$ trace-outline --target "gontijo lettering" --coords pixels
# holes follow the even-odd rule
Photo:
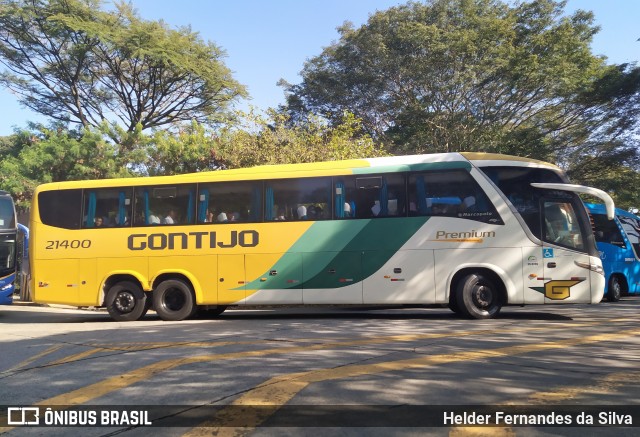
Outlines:
[[[216,248],[230,248],[238,246],[243,247],[256,247],[259,243],[259,233],[254,230],[234,231],[223,234],[215,231],[207,232],[188,232],[140,234],[129,234],[127,246],[129,250],[160,250]]]

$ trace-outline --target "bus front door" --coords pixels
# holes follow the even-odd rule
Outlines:
[[[569,199],[543,199],[544,229],[543,227],[544,241],[542,249],[542,257],[544,278],[540,287],[543,294],[545,303],[591,303],[590,269],[578,266],[580,264],[588,266],[591,258],[583,251],[585,243],[574,205]]]

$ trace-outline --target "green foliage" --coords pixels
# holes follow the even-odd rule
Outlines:
[[[296,163],[382,156],[387,154],[382,146],[375,145],[371,137],[363,132],[360,120],[346,112],[335,126],[329,126],[324,119],[312,116],[307,117],[306,122],[299,124],[292,123],[290,117],[285,114],[271,110],[264,116],[253,113],[243,114],[240,125],[222,129],[214,138],[215,156],[219,164],[227,168],[235,168],[266,164]]]
[[[0,75],[0,82],[15,92],[26,106],[55,120],[95,127],[101,126],[105,120],[122,125],[127,132],[134,132],[139,125],[142,130],[186,121],[217,122],[235,100],[246,95],[245,88],[233,79],[230,71],[223,63],[224,52],[212,43],[206,43],[188,28],[171,29],[163,22],[146,21],[139,18],[130,4],[118,3],[115,11],[101,11],[101,0],[4,0],[0,12],[0,59],[7,69]]]
[[[147,149],[148,158],[146,171],[150,176],[159,175],[170,175],[212,170],[218,169],[212,134],[204,126],[194,121],[189,126],[183,127],[175,134],[167,131],[156,132],[150,139]]]
[[[13,194],[21,206],[28,206],[34,189],[39,184],[49,182],[154,175],[169,175],[267,164],[321,161],[378,156],[385,155],[384,149],[375,145],[371,138],[362,132],[361,123],[351,114],[344,114],[343,121],[333,128],[319,118],[311,116],[305,125],[290,126],[287,115],[271,111],[265,116],[240,113],[222,129],[209,128],[194,121],[189,126],[181,126],[174,132],[163,130],[150,134],[144,134],[139,124],[133,132],[104,123],[100,127],[70,131],[63,129],[48,129],[41,127],[33,132],[25,131],[1,139],[0,146],[7,152],[0,161],[0,188]]]
[[[29,204],[34,188],[42,183],[70,180],[109,178],[129,176],[133,173],[118,157],[118,147],[104,140],[104,133],[96,129],[87,129],[80,131],[52,130],[44,129],[36,134],[23,132],[4,139],[13,142],[14,149],[19,150],[18,154],[3,157],[0,161],[0,189],[10,192],[21,207]]]
[[[347,109],[363,120],[363,124],[372,136],[390,143],[394,153],[434,152],[474,150],[514,153],[546,159],[552,157],[561,147],[553,138],[579,122],[578,108],[573,101],[575,95],[595,78],[604,65],[603,60],[591,54],[589,44],[596,29],[591,13],[578,12],[568,17],[562,16],[564,3],[550,0],[540,0],[513,5],[493,0],[434,0],[424,3],[411,3],[373,14],[367,23],[358,29],[345,25],[340,29],[341,39],[305,64],[302,84],[287,87],[289,108],[294,116],[311,111],[335,120]]]

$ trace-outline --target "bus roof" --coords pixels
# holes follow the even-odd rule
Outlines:
[[[591,213],[596,214],[606,214],[605,205],[601,204],[585,203],[585,205]],[[615,214],[621,216],[638,219],[640,219],[639,217],[632,213],[620,208],[615,208]]]
[[[530,158],[507,155],[493,153],[475,152],[460,152],[464,157],[470,161],[473,161],[475,165],[481,166],[518,166],[541,167],[551,168],[557,170],[562,171],[559,167],[553,164],[543,161]]]
[[[151,184],[170,184],[178,182],[187,183],[195,180],[216,181],[275,179],[298,177],[330,176],[410,171],[417,171],[429,169],[462,168],[470,169],[472,160],[474,165],[503,165],[545,167],[560,171],[555,165],[531,159],[498,154],[463,152],[381,157],[334,161],[291,164],[263,165],[236,169],[209,171],[170,176],[136,177],[112,179],[88,180],[57,182],[40,185],[36,191],[96,187],[104,187],[118,185],[137,186]]]

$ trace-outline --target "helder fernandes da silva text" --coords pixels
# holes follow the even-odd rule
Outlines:
[[[460,414],[453,412],[444,412],[444,425],[523,425],[527,426],[546,425],[633,425],[633,417],[628,414],[622,414],[612,411],[602,411],[596,414],[581,412],[573,414],[560,414],[553,412],[545,414],[516,414],[499,411],[490,414],[473,412]]]

